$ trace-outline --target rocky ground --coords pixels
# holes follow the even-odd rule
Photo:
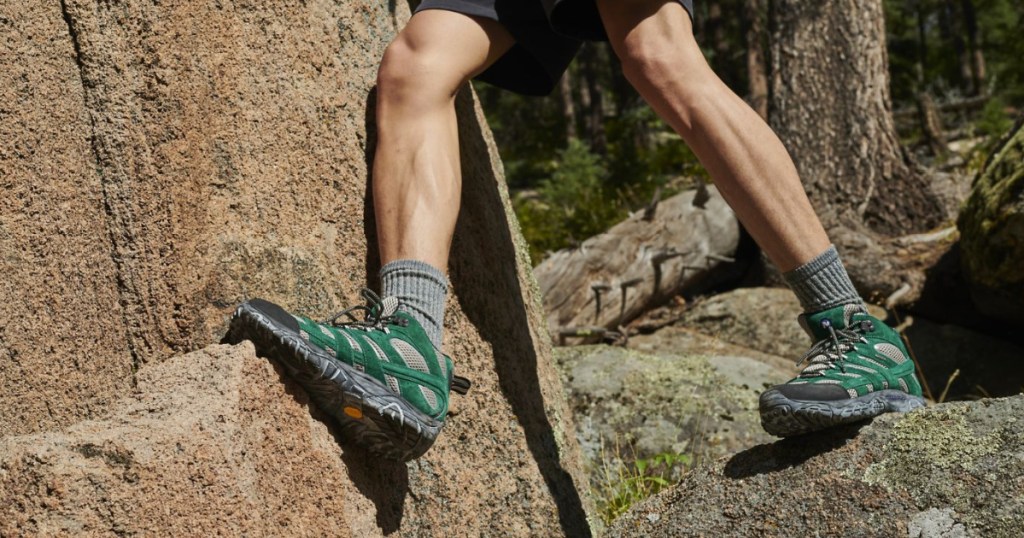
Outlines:
[[[904,314],[897,316],[875,305],[867,305],[873,315],[901,328],[918,363],[924,378],[937,399],[955,371],[959,371],[948,392],[947,399],[1014,395],[1024,389],[1024,373],[1019,366],[1020,357],[1024,357],[1024,349],[1012,341],[957,325],[932,321],[922,316]],[[795,320],[801,311],[798,302],[788,289],[754,287],[736,289],[700,300],[687,308],[661,315],[660,329],[630,339],[630,345],[647,345],[640,342],[658,342],[678,331],[697,332],[739,346],[760,351],[784,359],[779,365],[790,372],[795,372],[791,365],[808,349],[809,341]],[[668,341],[653,344],[661,349],[679,348],[677,344]]]
[[[613,525],[611,536],[798,535],[884,536],[1010,536],[1024,530],[1024,521],[1007,508],[992,516],[980,512],[1003,503],[1019,503],[1021,483],[1016,475],[1024,449],[1024,436],[1013,413],[1024,408],[1024,397],[935,405],[920,414],[879,419],[874,423],[780,442],[760,429],[756,397],[766,386],[785,381],[796,372],[795,360],[810,344],[795,320],[801,308],[787,289],[741,287],[688,305],[663,308],[632,324],[643,332],[629,337],[624,347],[600,345],[556,349],[556,359],[577,420],[577,433],[594,485],[601,487],[608,479],[601,471],[662,453],[684,453],[695,457],[695,470],[677,487],[636,508]],[[1016,395],[1024,381],[1014,374],[1023,351],[1011,343],[960,327],[919,319],[903,320],[905,331],[938,395],[953,371],[960,370],[946,398],[976,397],[981,390]],[[871,306],[872,314],[885,319],[885,310]]]
[[[676,351],[662,350],[656,354],[609,346],[588,346],[558,349],[556,359],[564,374],[564,383],[577,418],[577,436],[596,480],[604,479],[599,472],[603,466],[668,453],[690,454],[700,459],[713,459],[772,439],[760,427],[756,409],[757,395],[766,383],[782,382],[787,378],[783,373],[748,356],[737,348],[727,349],[733,353],[710,356],[681,349]]]
[[[887,415],[868,424],[756,446],[693,471],[680,485],[643,503],[615,522],[607,536],[621,537],[672,536],[900,536],[946,538],[973,536],[1012,537],[1024,534],[1024,421],[1024,396],[938,405],[902,416]]]

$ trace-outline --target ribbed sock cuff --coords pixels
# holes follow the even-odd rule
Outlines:
[[[448,287],[448,279],[442,271],[422,261],[406,259],[393,261],[381,267],[380,274],[383,297],[394,296],[399,300],[399,308],[415,318],[422,326],[434,346],[440,350],[442,338],[444,309]]]
[[[804,265],[783,274],[783,278],[797,296],[805,313],[820,312],[843,304],[863,304],[844,267],[834,246],[830,245],[828,249]]]

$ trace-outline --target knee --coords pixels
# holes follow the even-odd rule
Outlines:
[[[682,90],[683,94],[696,94],[709,87],[708,83],[714,80],[714,75],[696,43],[691,37],[673,32],[633,32],[626,35],[615,47],[622,64],[623,74],[635,86],[645,86],[664,87],[670,85],[676,91]]]
[[[418,46],[405,38],[401,34],[387,48],[380,64],[377,75],[378,99],[384,102],[406,101],[413,100],[420,102],[434,100],[451,100],[464,81],[461,77],[447,69],[442,54],[428,47]]]

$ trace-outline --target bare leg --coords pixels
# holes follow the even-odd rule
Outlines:
[[[709,172],[714,182],[746,228],[769,257],[783,271],[789,271],[811,260],[829,247],[830,242],[804,191],[792,161],[779,139],[762,119],[720,80],[709,67],[693,37],[691,20],[683,7],[673,0],[598,0],[598,5],[613,48],[622,61],[624,74],[657,113],[679,133]]]
[[[596,0],[612,44],[622,61],[625,75],[651,105],[690,145],[742,222],[761,247],[782,271],[804,307],[803,324],[817,342],[813,358],[795,379],[762,392],[758,406],[762,424],[770,434],[787,437],[872,417],[881,413],[909,411],[924,404],[909,356],[898,333],[867,313],[829,241],[804,192],[791,158],[769,127],[710,70],[694,40],[689,16],[675,0]]]
[[[503,27],[493,21],[442,10],[427,10],[416,14],[386,51],[378,73],[377,124],[379,133],[373,172],[373,193],[382,265],[401,258],[419,260],[445,271],[460,202],[461,176],[454,97],[465,82],[491,64],[513,45],[514,40]]]

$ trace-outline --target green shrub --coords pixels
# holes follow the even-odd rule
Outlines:
[[[514,205],[524,235],[530,246],[530,253],[534,264],[540,263],[547,253],[578,244],[590,237],[601,233],[627,217],[628,212],[645,207],[660,188],[662,200],[691,185],[704,174],[689,149],[674,135],[663,135],[667,141],[652,145],[654,149],[622,156],[614,147],[609,159],[617,162],[618,172],[613,173],[602,157],[592,152],[583,141],[573,140],[545,165],[546,176],[533,191],[519,191]],[[622,168],[622,162],[629,159],[653,163],[646,167],[636,165],[627,181],[620,177],[629,173],[629,168]],[[676,174],[655,171],[675,169]],[[679,171],[688,173],[681,177]]]
[[[979,172],[989,154],[993,151],[1000,140],[1013,126],[1013,121],[1007,113],[1006,103],[1000,97],[992,97],[985,105],[980,114],[978,119],[973,125],[975,134],[982,136],[982,141],[973,147],[967,157],[967,172],[974,174]]]
[[[631,464],[620,463],[610,468],[605,466],[603,480],[597,492],[597,510],[606,526],[640,502],[679,482],[689,469],[692,462],[690,455],[671,453],[662,453],[649,458],[636,460]]]
[[[573,139],[548,166],[549,177],[541,181],[533,197],[520,197],[516,203],[516,210],[523,232],[531,247],[531,255],[535,263],[540,261],[545,252],[557,250],[581,241],[606,230],[623,217],[624,213],[614,194],[609,193],[606,184],[608,173],[600,157],[591,152],[582,142]]]

